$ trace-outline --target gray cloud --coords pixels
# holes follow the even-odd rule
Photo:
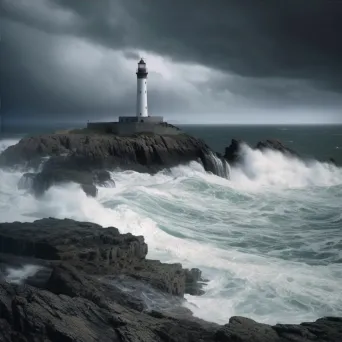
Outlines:
[[[214,6],[206,0],[188,0],[181,3],[166,0],[124,1],[102,1],[101,11],[99,5],[92,1],[79,2],[64,0],[55,0],[61,5],[80,15],[86,23],[82,31],[85,36],[112,47],[116,44],[120,46],[132,46],[143,49],[150,49],[158,53],[162,52],[183,61],[196,62],[216,68],[235,72],[245,76],[254,76],[303,77],[324,79],[341,87],[342,57],[342,47],[340,43],[340,32],[342,32],[342,4],[338,1],[313,0],[309,1],[289,0],[280,4],[274,1],[257,2],[252,0],[242,2],[238,0],[223,1]]]
[[[3,0],[4,10],[2,21],[1,70],[1,81],[2,111],[10,113],[26,113],[37,116],[50,115],[86,117],[133,114],[135,106],[135,63],[142,53],[149,54],[149,61],[153,60],[154,56],[162,56],[161,68],[150,65],[150,107],[153,113],[161,113],[180,120],[186,115],[210,113],[220,118],[224,117],[224,113],[249,112],[254,108],[259,114],[261,109],[313,108],[333,111],[331,121],[342,121],[342,48],[338,37],[342,29],[342,4],[338,1],[313,0],[309,1],[264,2],[231,0],[214,4],[204,0],[189,0],[178,2],[163,0],[103,0],[99,1],[31,0],[29,6],[26,0]]]

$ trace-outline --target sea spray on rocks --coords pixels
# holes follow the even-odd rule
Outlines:
[[[132,171],[112,172],[112,177],[116,183],[116,188],[100,187],[97,198],[88,198],[77,185],[71,183],[52,187],[39,199],[24,191],[17,189],[17,184],[23,173],[0,170],[0,221],[30,221],[45,217],[70,218],[98,223],[104,226],[116,226],[122,231],[144,236],[149,247],[149,257],[168,262],[180,262],[186,267],[199,267],[210,281],[203,296],[188,296],[189,306],[196,316],[224,324],[232,315],[242,315],[270,323],[284,322],[291,323],[313,320],[326,315],[341,315],[340,285],[342,278],[340,266],[341,254],[340,238],[342,221],[340,203],[342,188],[342,169],[332,165],[315,161],[306,162],[271,151],[257,151],[246,147],[241,162],[232,167],[229,180],[205,172],[201,164],[193,162],[151,175]]]

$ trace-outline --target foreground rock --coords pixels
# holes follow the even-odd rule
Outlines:
[[[312,323],[305,323],[298,325],[266,325],[241,317],[232,317],[228,324],[222,326],[194,318],[188,310],[182,307],[182,294],[187,291],[187,283],[191,283],[191,292],[201,275],[199,270],[185,270],[179,265],[169,265],[146,259],[147,247],[142,237],[137,237],[130,234],[120,234],[116,228],[103,228],[94,224],[69,220],[43,219],[30,224],[18,223],[0,224],[0,341],[34,342],[38,341],[51,342],[115,342],[151,342],[155,341],[182,342],[194,341],[211,342],[215,341],[238,342],[284,342],[288,341],[305,342],[313,341],[336,342],[342,340],[342,318],[323,318]]]
[[[0,252],[18,256],[31,257],[44,260],[57,261],[66,261],[75,268],[94,275],[111,275],[124,274],[148,283],[157,288],[173,295],[182,296],[187,292],[187,286],[191,293],[200,292],[200,285],[196,288],[196,284],[201,278],[200,272],[195,270],[190,271],[182,268],[181,264],[164,264],[156,260],[150,260],[146,259],[148,248],[142,236],[134,236],[130,233],[120,234],[117,228],[111,227],[104,229],[96,224],[65,219],[59,220],[50,218],[28,223],[0,223]]]
[[[92,180],[95,172],[118,169],[154,173],[164,169],[194,161],[200,162],[206,170],[223,177],[228,177],[228,169],[223,159],[218,158],[203,141],[185,134],[169,136],[151,135],[140,135],[128,137],[121,137],[108,134],[51,134],[25,138],[15,145],[8,148],[0,156],[0,167],[19,167],[23,169],[37,169],[44,162],[39,174],[32,178],[32,190],[37,195],[41,194],[52,185],[67,182],[75,182],[81,185],[84,191],[91,196],[96,196],[97,191],[96,186],[97,182]],[[24,179],[21,183],[25,183]]]

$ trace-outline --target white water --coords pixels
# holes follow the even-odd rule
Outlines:
[[[25,265],[25,266],[18,268],[8,268],[6,271],[7,274],[5,278],[7,282],[19,284],[23,282],[26,279],[36,274],[41,268],[41,267],[34,265]]]
[[[238,168],[231,168],[229,180],[205,173],[198,163],[177,167],[168,172],[163,172],[154,176],[132,172],[112,173],[117,188],[100,188],[97,199],[87,197],[76,184],[52,187],[40,201],[16,187],[22,173],[0,171],[0,221],[31,221],[44,217],[70,218],[95,222],[105,226],[116,226],[123,232],[144,235],[149,247],[149,257],[160,259],[165,262],[180,262],[187,267],[199,267],[210,281],[205,295],[199,297],[187,296],[188,305],[196,316],[220,323],[226,323],[232,315],[243,315],[263,322],[274,323],[291,323],[313,320],[323,316],[342,315],[342,215],[341,211],[342,183],[342,170],[331,165],[315,162],[307,163],[286,157],[275,152],[263,153],[244,148],[244,163]],[[0,142],[0,149],[14,143],[14,141]]]
[[[230,177],[230,167],[227,161],[219,158],[211,152],[210,153],[209,158],[211,159],[214,167],[215,173],[217,175],[223,178],[229,179]]]

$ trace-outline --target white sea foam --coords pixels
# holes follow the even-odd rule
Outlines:
[[[15,144],[20,140],[18,139],[0,139],[0,153],[2,152],[8,147]]]
[[[342,170],[334,166],[316,161],[306,162],[287,157],[276,152],[260,152],[244,147],[244,158],[240,166],[230,169],[230,180],[206,173],[201,165],[195,162],[159,173],[153,176],[129,171],[111,174],[116,183],[116,188],[100,188],[98,198],[88,198],[77,184],[69,184],[50,188],[40,200],[36,199],[26,192],[17,189],[16,185],[21,177],[21,173],[0,171],[0,221],[31,221],[44,217],[70,218],[95,222],[104,226],[116,226],[123,232],[144,235],[149,247],[149,257],[161,259],[166,262],[181,262],[188,267],[199,267],[210,280],[205,295],[199,297],[187,296],[189,306],[197,316],[224,324],[233,315],[242,315],[266,322],[297,322],[314,319],[326,315],[342,315],[342,278],[341,263],[342,219],[340,207],[342,188]]]
[[[19,284],[23,282],[26,279],[30,277],[35,275],[39,270],[41,267],[34,265],[26,265],[20,268],[8,268],[6,274],[7,272],[5,279],[7,282]]]

